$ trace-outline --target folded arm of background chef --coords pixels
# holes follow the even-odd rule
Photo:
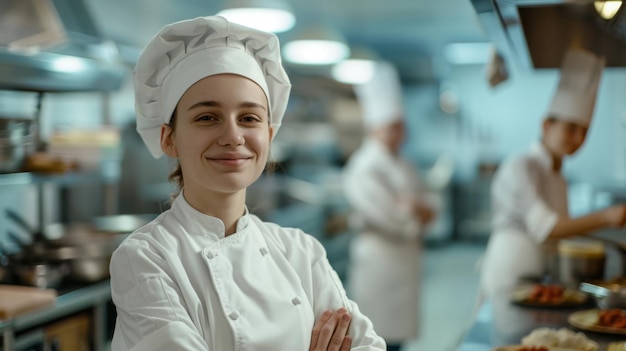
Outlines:
[[[313,324],[325,310],[345,307],[352,315],[349,334],[352,338],[352,350],[384,350],[384,342],[374,331],[371,323],[359,310],[355,303],[348,299],[340,281],[327,260],[325,251],[318,241],[299,230],[262,222],[257,216],[246,214],[239,220],[237,233],[224,238],[212,218],[207,216],[203,221],[187,221],[185,212],[173,210],[162,215],[153,223],[132,234],[115,253],[111,269],[123,273],[111,277],[113,299],[118,309],[118,321],[113,343],[113,350],[220,350],[291,351],[308,350]]]
[[[351,218],[351,225],[358,229],[370,230],[388,236],[392,239],[409,240],[416,240],[424,233],[424,225],[415,214],[414,207],[416,203],[421,202],[437,213],[438,209],[437,199],[428,192],[425,186],[421,181],[417,170],[408,162],[400,158],[391,156],[377,141],[369,140],[364,148],[356,152],[345,171],[344,178],[345,195],[353,211]]]

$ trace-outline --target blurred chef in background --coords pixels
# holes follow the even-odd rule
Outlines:
[[[417,169],[400,155],[401,148],[405,135],[404,114],[401,85],[395,67],[386,62],[379,62],[373,77],[368,83],[355,86],[355,92],[363,111],[367,134],[360,148],[349,158],[344,171],[344,186],[347,199],[352,209],[351,224],[360,232],[353,242],[351,248],[351,261],[348,276],[349,293],[362,309],[363,313],[371,319],[378,334],[387,341],[387,350],[399,350],[402,342],[418,336],[418,314],[421,244],[422,234],[435,217],[435,207],[429,201],[425,187],[420,180]]]
[[[587,51],[572,49],[567,52],[562,65],[560,82],[542,126],[541,140],[532,144],[528,152],[505,161],[496,173],[492,186],[493,223],[494,229],[489,241],[481,270],[481,296],[485,297],[514,288],[524,277],[543,277],[548,270],[549,260],[556,255],[556,243],[562,238],[590,234],[595,230],[610,227],[623,227],[626,221],[626,206],[618,205],[575,218],[570,218],[568,212],[567,183],[561,172],[564,159],[574,154],[584,143],[594,110],[597,92],[605,60]]]

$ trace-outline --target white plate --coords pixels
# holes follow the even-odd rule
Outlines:
[[[524,347],[528,347],[530,346],[522,345],[508,345],[504,346],[500,346],[493,349],[490,351],[517,351],[523,348]],[[547,347],[545,348],[549,351],[581,351],[576,349],[563,348],[551,347]],[[537,347],[539,346],[534,346]]]
[[[535,287],[535,285],[525,285],[519,287],[514,290],[511,296],[511,301],[518,305],[532,307],[542,307],[565,308],[575,307],[584,305],[587,301],[588,295],[581,291],[565,288],[563,298],[555,302],[547,302],[545,303],[536,301],[532,301],[528,299],[529,296]]]
[[[600,309],[589,309],[591,310],[586,310],[575,312],[569,315],[568,321],[571,325],[576,327],[580,329],[597,332],[603,333],[614,334],[619,334],[626,335],[626,328],[614,328],[601,326],[597,325]]]

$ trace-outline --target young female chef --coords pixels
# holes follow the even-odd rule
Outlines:
[[[585,51],[572,49],[566,53],[561,72],[561,79],[547,116],[542,125],[542,140],[534,144],[526,154],[510,159],[501,166],[492,182],[493,216],[494,231],[490,238],[482,265],[481,287],[483,296],[489,297],[497,292],[511,290],[522,278],[542,276],[546,272],[547,256],[555,253],[555,241],[567,237],[590,234],[595,230],[607,227],[622,227],[626,221],[626,206],[618,205],[575,218],[569,218],[567,203],[567,185],[561,171],[564,158],[573,154],[583,145],[594,109],[597,91],[605,60]]]
[[[379,62],[376,67],[373,78],[366,84],[355,86],[355,92],[363,111],[367,135],[362,145],[350,158],[344,171],[344,186],[346,197],[353,211],[353,223],[358,223],[359,234],[351,243],[351,258],[349,272],[349,292],[365,314],[371,319],[377,332],[385,339],[389,351],[399,350],[403,342],[418,336],[420,262],[421,258],[421,236],[435,215],[435,206],[429,198],[415,167],[402,157],[400,153],[405,133],[403,100],[401,84],[394,66],[386,62]]]
[[[170,177],[180,184],[180,190],[171,207],[152,222],[130,235],[114,253],[110,266],[112,296],[118,312],[112,350],[266,350],[384,350],[385,343],[374,331],[371,323],[347,297],[319,242],[298,230],[264,222],[248,212],[245,203],[246,188],[258,178],[266,165],[271,141],[280,127],[290,91],[290,83],[281,63],[279,42],[276,36],[230,23],[221,17],[204,17],[174,23],[164,27],[148,44],[139,58],[134,73],[138,131],[154,157],[165,155],[178,159],[178,166]]]

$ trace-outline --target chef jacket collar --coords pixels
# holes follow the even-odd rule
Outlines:
[[[531,145],[530,150],[531,154],[535,155],[541,164],[549,170],[553,170],[553,159],[550,153],[543,144],[542,142],[536,141]]]
[[[225,227],[223,221],[219,218],[208,215],[201,212],[196,209],[189,204],[184,197],[184,189],[179,194],[175,199],[172,205],[172,209],[176,214],[178,216],[182,226],[190,233],[196,233],[213,237],[216,239],[221,239],[225,237]],[[246,206],[244,212],[237,222],[236,232],[239,232],[247,228],[250,221],[250,214]]]

